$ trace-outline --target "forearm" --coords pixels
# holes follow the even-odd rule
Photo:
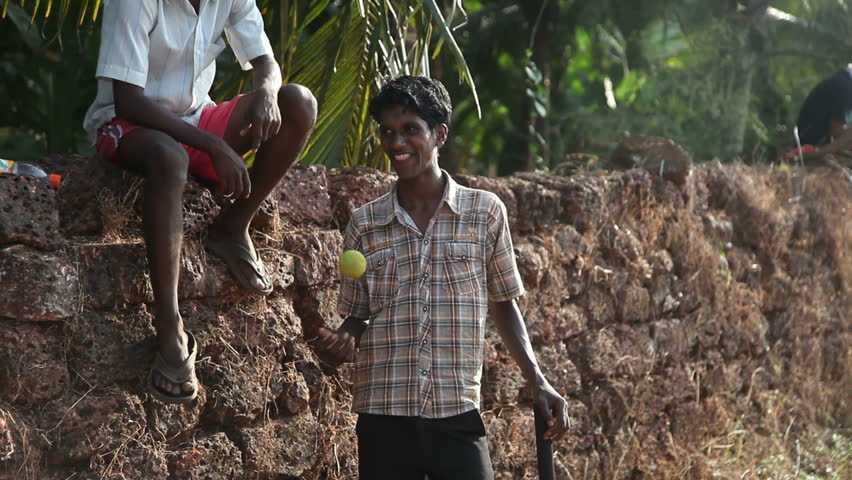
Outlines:
[[[252,70],[253,87],[255,91],[264,91],[277,94],[278,91],[282,84],[282,79],[279,65],[271,55],[264,55],[251,60]]]
[[[494,321],[501,339],[512,357],[521,370],[526,382],[538,388],[545,386],[547,382],[536,360],[525,324],[516,302],[513,300],[505,302],[490,302]]]
[[[116,115],[132,123],[164,132],[180,142],[208,152],[217,146],[221,139],[184,121],[178,116],[145,96],[141,87],[114,80],[114,92]]]

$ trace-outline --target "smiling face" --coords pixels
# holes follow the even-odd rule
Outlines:
[[[393,105],[382,111],[379,121],[380,140],[383,148],[400,180],[409,180],[414,179],[426,173],[437,173],[440,177],[440,171],[437,164],[438,148],[442,146],[446,140],[448,130],[446,124],[439,124],[434,129],[430,129],[427,123],[416,113],[400,105]]]

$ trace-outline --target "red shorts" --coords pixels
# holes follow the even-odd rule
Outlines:
[[[144,127],[129,122],[116,116],[97,130],[96,147],[97,152],[105,159],[118,166],[122,166],[118,159],[116,154],[122,137],[135,129]],[[245,96],[241,94],[228,101],[204,109],[200,118],[198,128],[214,134],[220,137],[224,137],[229,120],[240,98]],[[189,163],[188,172],[192,175],[213,181],[218,181],[218,176],[208,153],[187,145],[181,144],[189,155]]]
[[[807,153],[814,152],[820,150],[814,146],[809,144],[801,145],[801,148],[796,148],[790,151],[785,154],[784,159],[790,161],[794,161],[798,159],[800,155],[803,155]]]

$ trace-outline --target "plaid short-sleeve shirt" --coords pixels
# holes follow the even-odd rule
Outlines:
[[[397,185],[390,193],[363,206],[354,212],[345,233],[344,248],[362,251],[367,259],[367,271],[359,280],[342,278],[338,310],[343,315],[369,320],[361,339],[355,362],[353,410],[359,413],[440,418],[456,415],[479,407],[486,317],[489,301],[506,301],[524,295],[524,287],[516,265],[505,207],[494,193],[460,186],[444,171],[446,183],[442,202],[423,233],[397,201]]]

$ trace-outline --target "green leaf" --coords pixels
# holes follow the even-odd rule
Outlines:
[[[477,114],[481,119],[481,109],[477,89],[466,60],[454,37],[450,28],[444,19],[440,9],[435,0],[425,0],[423,3],[428,7],[432,14],[433,19],[437,25],[442,36],[453,54],[460,69],[460,73],[463,80],[470,86],[476,107]]]

